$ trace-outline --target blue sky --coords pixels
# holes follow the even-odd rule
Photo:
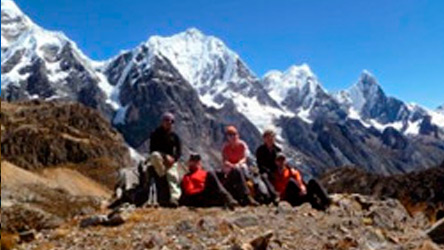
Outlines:
[[[267,71],[273,69],[284,70],[294,64],[308,63],[328,90],[334,91],[346,88],[355,82],[364,68],[374,73],[387,93],[409,102],[414,102],[432,108],[444,103],[444,17],[444,1],[410,0],[397,1],[387,0],[358,1],[354,0],[295,0],[291,1],[235,0],[214,1],[208,0],[179,1],[165,0],[160,1],[134,0],[129,1],[117,0],[75,0],[16,0],[17,4],[38,24],[47,29],[64,31],[90,57],[97,60],[107,59],[117,54],[124,49],[131,49],[147,39],[152,35],[171,35],[182,31],[190,27],[195,27],[207,34],[219,37],[231,48],[236,51],[257,75],[261,76]]]

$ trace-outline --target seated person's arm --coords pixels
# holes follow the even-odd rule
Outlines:
[[[226,151],[224,147],[222,151],[222,156],[224,168],[232,168],[234,167],[234,163],[233,165],[229,160],[228,162],[228,156],[226,155]]]
[[[247,157],[246,156],[240,160],[237,164],[238,165],[242,165],[247,163]]]
[[[292,169],[292,170],[296,183],[301,191],[301,194],[305,195],[307,192],[307,190],[302,178],[302,177],[299,171],[294,169]]]
[[[259,149],[256,152],[256,159],[257,165],[259,169],[260,173],[264,174],[262,173],[270,174],[270,172],[265,163],[265,159],[264,158],[263,153],[261,153]]]
[[[175,161],[177,162],[180,159],[182,151],[181,142],[180,138],[177,135],[176,138],[176,146],[175,155],[173,156]]]
[[[242,159],[239,161],[238,162],[236,165],[238,166],[246,164],[248,159],[249,151],[248,147],[244,142],[243,144],[244,146],[243,155]]]

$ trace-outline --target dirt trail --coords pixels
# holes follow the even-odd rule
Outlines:
[[[1,164],[1,181],[2,185],[8,188],[12,188],[35,184],[54,189],[62,189],[75,196],[92,196],[104,198],[109,198],[111,195],[111,191],[94,181],[77,172],[77,171],[65,168],[44,169],[41,173],[37,173],[25,170],[14,165],[4,160]]]

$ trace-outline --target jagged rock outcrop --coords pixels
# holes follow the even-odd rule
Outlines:
[[[432,220],[438,217],[438,213],[444,209],[444,161],[441,166],[421,171],[412,172],[404,175],[382,176],[360,170],[357,168],[340,168],[331,170],[324,174],[321,180],[323,184],[329,192],[338,193],[359,193],[365,195],[369,195],[382,198],[393,198],[401,201],[411,213],[425,210],[426,213]]]

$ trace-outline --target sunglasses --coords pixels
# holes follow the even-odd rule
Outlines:
[[[227,135],[231,137],[237,136],[237,134],[235,133],[228,133]]]
[[[165,122],[168,122],[173,124],[175,121],[171,119],[164,119]]]

